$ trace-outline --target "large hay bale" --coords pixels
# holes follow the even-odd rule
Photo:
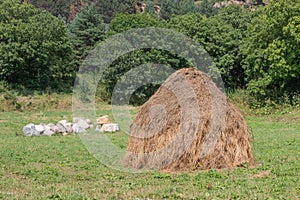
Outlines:
[[[142,106],[130,128],[130,134],[126,153],[122,161],[124,166],[135,169],[158,169],[170,171],[185,171],[216,168],[216,169],[229,168],[246,163],[252,163],[252,157],[248,130],[242,115],[218,88],[206,74],[191,68],[186,68],[177,71],[168,78],[151,98]]]

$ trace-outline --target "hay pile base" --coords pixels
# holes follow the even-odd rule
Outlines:
[[[186,171],[210,169],[213,168],[218,169],[229,168],[253,162],[251,151],[249,135],[247,127],[242,115],[218,88],[206,74],[191,68],[186,68],[177,71],[168,78],[157,91],[141,108],[130,128],[130,134],[126,153],[122,161],[123,166],[135,169],[157,169],[169,171]]]

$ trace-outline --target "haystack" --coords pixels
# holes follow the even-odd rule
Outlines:
[[[126,153],[122,161],[124,166],[135,169],[157,169],[169,171],[184,171],[201,170],[214,168],[217,169],[230,168],[247,163],[252,163],[253,159],[251,151],[249,135],[247,127],[242,115],[218,88],[206,74],[192,68],[186,68],[177,71],[168,78],[151,98],[142,106],[130,128],[130,134]]]

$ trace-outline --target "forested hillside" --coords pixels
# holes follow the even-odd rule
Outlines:
[[[102,0],[29,0],[25,1],[13,0],[0,0],[0,79],[6,87],[18,89],[68,91],[73,85],[75,75],[80,65],[90,51],[98,44],[115,34],[135,28],[149,27],[157,27],[175,30],[188,36],[201,44],[213,59],[221,74],[227,90],[243,89],[247,91],[250,100],[257,102],[262,105],[268,101],[280,102],[287,101],[291,103],[299,96],[300,80],[300,19],[299,14],[300,4],[298,0],[277,1],[273,0],[267,2],[257,1],[213,1],[205,0],[196,2],[191,0],[161,0],[146,1],[138,3],[133,0],[114,0],[110,1]],[[160,63],[169,65],[176,69],[186,67],[190,64],[183,59],[168,52],[155,49],[140,49],[117,59],[110,67],[106,77],[102,82],[102,87],[110,97],[118,77],[130,70],[135,65],[154,61]],[[135,95],[144,99],[132,98],[136,101],[145,101],[155,90],[156,86],[146,85],[148,89],[140,88]]]

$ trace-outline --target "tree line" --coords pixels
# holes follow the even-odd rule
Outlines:
[[[101,1],[85,2],[70,22],[68,18],[70,5],[76,1],[37,1],[31,0],[32,4],[25,4],[17,0],[0,0],[0,79],[13,87],[40,90],[47,88],[65,90],[72,87],[75,75],[81,63],[93,48],[113,35],[135,28],[156,27],[171,29],[184,34],[201,44],[213,59],[221,74],[226,88],[231,89],[246,89],[250,96],[261,102],[269,100],[280,101],[288,99],[291,103],[299,95],[300,81],[300,49],[300,19],[299,14],[300,2],[295,0],[280,1],[270,0],[267,6],[255,7],[255,10],[238,5],[231,5],[217,9],[213,6],[215,1],[203,0],[198,7],[191,0],[146,1],[147,7],[144,13],[133,14],[134,1]],[[176,69],[189,66],[189,62],[169,52],[156,49],[142,49],[129,53],[115,60],[106,72],[101,84],[110,97],[117,79],[138,64],[153,62],[169,65]],[[157,86],[153,85],[147,85],[135,93],[134,102],[141,98],[145,100],[154,92]],[[153,5],[159,5],[162,9],[159,15],[152,10]],[[41,8],[46,7],[48,11]]]

